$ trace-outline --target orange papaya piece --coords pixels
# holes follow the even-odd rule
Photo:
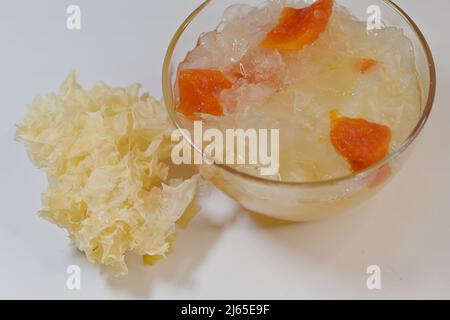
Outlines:
[[[266,36],[262,42],[260,47],[284,50],[300,50],[305,46],[314,43],[326,29],[333,10],[334,0],[319,0],[309,6],[302,8],[297,8],[287,7],[283,9],[279,22]]]
[[[363,170],[383,159],[388,155],[390,142],[392,137],[392,133],[389,127],[367,121],[363,119],[354,119],[339,115],[336,110],[331,112],[331,140],[334,147],[339,154],[347,159],[353,171],[356,172]]]
[[[181,70],[179,74],[178,80],[180,100],[178,111],[187,116],[191,116],[197,113],[209,114],[219,116],[223,115],[223,109],[220,103],[219,95],[223,90],[231,88],[232,84],[228,79],[221,71],[202,69],[188,69],[186,70]]]
[[[378,61],[373,59],[360,59],[358,63],[358,68],[359,66],[360,73],[365,74],[378,64]]]

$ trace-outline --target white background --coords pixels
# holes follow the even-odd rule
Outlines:
[[[140,81],[156,98],[161,96],[160,74],[164,54],[171,37],[182,21],[202,0],[113,0],[39,1],[3,0],[0,12],[0,38],[2,42],[0,57],[0,206],[0,298],[188,298],[279,298],[283,299],[328,298],[450,298],[450,57],[448,29],[449,0],[401,0],[397,1],[415,20],[426,36],[434,53],[438,72],[438,89],[434,112],[412,156],[399,175],[376,197],[346,214],[322,221],[300,224],[274,223],[247,213],[217,191],[204,195],[202,211],[178,237],[173,255],[153,268],[142,266],[140,259],[130,259],[130,276],[115,279],[105,268],[90,265],[83,256],[70,246],[65,232],[39,218],[36,214],[40,207],[40,194],[46,187],[45,175],[30,164],[22,145],[13,141],[15,125],[21,121],[27,106],[38,93],[56,90],[70,70],[77,70],[82,84],[89,88],[98,78],[118,87]],[[65,28],[66,9],[69,4],[79,4],[82,10],[82,31],[70,32]],[[82,290],[70,292],[65,286],[67,265],[78,264],[82,270]],[[374,292],[366,288],[366,268],[374,263],[382,268],[382,290]]]

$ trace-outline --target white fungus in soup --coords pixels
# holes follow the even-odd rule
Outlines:
[[[398,27],[386,27],[368,32],[366,22],[357,20],[348,10],[335,3],[332,15],[325,30],[316,41],[300,50],[282,50],[261,48],[260,43],[276,25],[285,6],[301,8],[307,5],[302,1],[267,1],[260,6],[236,5],[227,9],[217,30],[201,34],[197,47],[191,51],[180,65],[180,70],[195,69],[219,70],[229,74],[231,70],[238,68],[243,75],[248,67],[252,69],[252,80],[243,77],[233,82],[232,87],[220,92],[220,102],[224,110],[224,116],[200,115],[204,120],[204,126],[224,129],[231,128],[276,128],[280,129],[280,174],[271,178],[286,181],[318,181],[341,177],[352,172],[347,160],[334,149],[330,137],[330,111],[336,109],[347,117],[358,118],[389,127],[392,133],[389,151],[394,151],[409,135],[417,123],[420,116],[420,104],[421,96],[412,43]],[[377,65],[367,73],[359,72],[357,62],[364,59],[377,60]],[[252,174],[260,174],[254,166],[236,165],[235,169]]]

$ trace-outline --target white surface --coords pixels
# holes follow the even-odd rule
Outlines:
[[[138,0],[18,1],[3,1],[0,13],[0,38],[3,44],[0,62],[1,113],[0,118],[1,151],[0,192],[1,201],[0,242],[0,298],[284,298],[450,298],[450,149],[448,144],[450,111],[450,41],[446,33],[450,0],[407,0],[397,1],[416,21],[427,37],[435,56],[438,73],[438,89],[434,112],[413,155],[396,179],[375,198],[346,214],[326,220],[307,224],[268,224],[246,213],[217,191],[203,197],[203,211],[177,239],[174,254],[153,268],[142,266],[139,259],[131,259],[130,276],[115,279],[105,269],[90,265],[81,254],[69,246],[65,232],[41,219],[35,213],[40,209],[40,194],[46,186],[45,176],[31,165],[22,146],[13,141],[14,125],[20,122],[28,104],[37,93],[55,90],[70,70],[76,69],[83,84],[90,87],[97,78],[118,86],[140,81],[154,96],[161,96],[160,76],[163,55],[173,33],[184,18],[199,4],[200,0],[176,0],[158,1]],[[66,7],[73,3],[80,4],[82,11],[82,30],[69,32],[65,27]],[[74,264],[82,268],[82,288],[79,292],[66,290],[66,267]],[[374,292],[366,288],[366,268],[374,263],[382,268],[382,290]]]

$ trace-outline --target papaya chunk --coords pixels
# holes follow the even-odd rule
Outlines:
[[[180,100],[178,111],[187,116],[192,116],[196,113],[211,114],[211,115],[220,116],[224,114],[223,109],[220,103],[219,95],[223,90],[231,88],[232,84],[225,75],[221,71],[202,69],[188,69],[179,71],[178,81]]]
[[[262,42],[260,47],[267,48],[285,50],[300,50],[305,46],[314,43],[325,30],[332,14],[334,0],[319,0],[309,6],[304,8],[297,8],[287,7],[283,9],[279,22],[272,31],[270,31]]]
[[[389,152],[389,146],[391,141],[392,135],[391,129],[386,126],[370,122],[363,119],[355,119],[346,117],[341,115],[335,110],[330,113],[331,123],[331,140],[334,147],[339,154],[347,159],[353,172],[359,172],[371,166],[377,162],[385,158]]]
[[[378,61],[373,59],[361,59],[358,61],[358,65],[360,72],[360,73],[365,74],[378,64]]]

